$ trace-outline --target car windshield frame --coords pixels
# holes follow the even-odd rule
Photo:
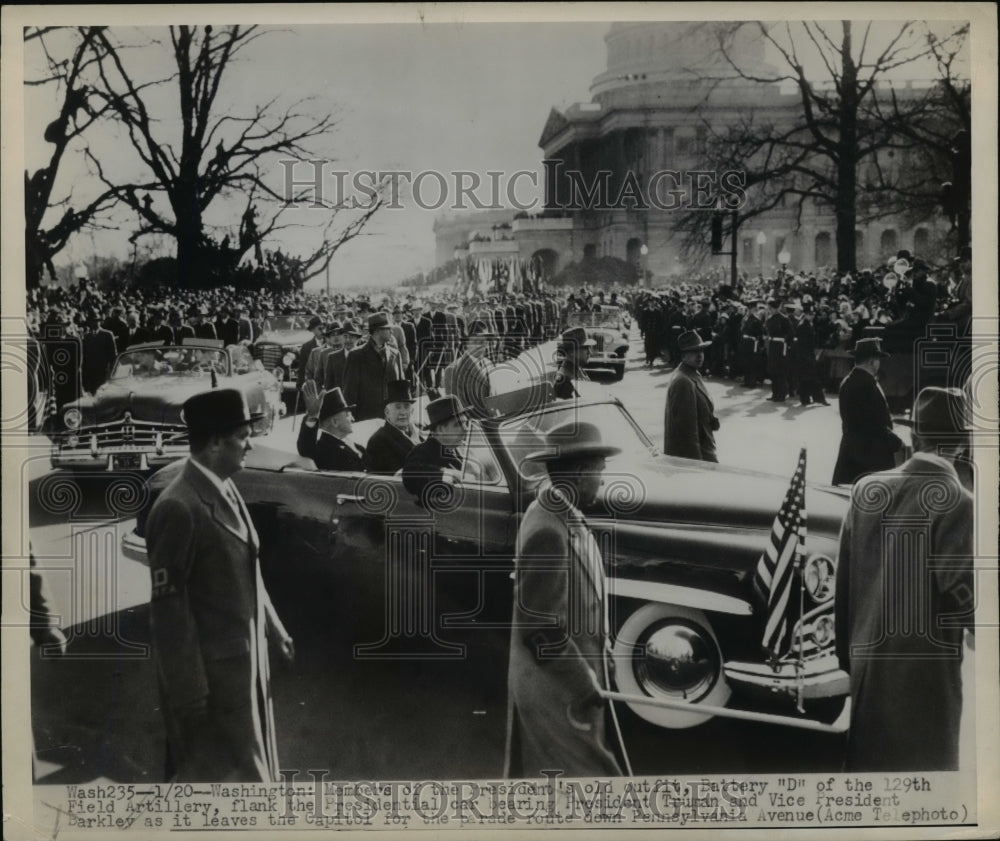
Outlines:
[[[498,439],[512,465],[522,479],[538,480],[544,472],[538,462],[525,462],[523,458],[531,452],[545,449],[545,432],[562,422],[575,418],[597,424],[604,442],[620,448],[623,452],[608,458],[609,467],[619,460],[632,467],[639,461],[656,457],[662,454],[622,404],[617,401],[605,401],[593,403],[583,403],[579,401],[555,401],[535,412],[499,421],[497,429]],[[628,429],[632,430],[633,438],[624,440],[624,432]]]
[[[152,379],[162,377],[183,377],[210,376],[213,368],[217,376],[231,376],[231,360],[229,355],[224,349],[211,347],[201,347],[194,345],[182,346],[150,347],[129,349],[119,355],[109,377],[108,382],[114,382],[131,378]],[[145,363],[139,364],[142,359],[152,360],[152,366],[147,369]]]
[[[622,309],[616,305],[603,305],[600,310],[570,312],[567,317],[567,326],[581,326],[592,329],[607,328],[615,329],[620,325],[622,317]]]
[[[308,331],[309,315],[293,314],[291,315],[281,315],[269,316],[262,325],[262,333]]]

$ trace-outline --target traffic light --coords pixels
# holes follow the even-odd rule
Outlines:
[[[711,221],[711,249],[713,254],[719,254],[723,252],[723,215],[717,212],[713,214]]]

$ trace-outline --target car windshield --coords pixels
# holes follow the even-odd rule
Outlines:
[[[581,405],[573,401],[561,401],[540,412],[521,417],[502,423],[500,427],[501,440],[521,474],[528,478],[536,478],[542,470],[537,462],[524,461],[524,455],[546,449],[545,433],[554,427],[572,420],[591,423],[599,429],[602,441],[620,448],[622,452],[607,459],[608,470],[627,471],[637,463],[660,454],[657,449],[624,408],[616,403]]]
[[[309,316],[303,315],[281,315],[277,316],[272,316],[266,319],[263,324],[263,332],[288,331],[294,331],[307,330]]]
[[[590,311],[570,312],[567,317],[568,326],[599,327],[618,327],[621,319],[621,309],[615,306],[601,305]]]
[[[130,350],[120,355],[110,377],[111,381],[132,377],[150,378],[165,376],[209,376],[213,371],[218,375],[229,375],[229,360],[224,350],[194,347],[159,347]]]

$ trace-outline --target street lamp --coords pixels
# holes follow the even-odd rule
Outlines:
[[[780,264],[780,272],[783,279],[785,273],[787,264],[790,262],[791,256],[788,250],[783,248],[777,256],[778,263]]]
[[[649,252],[648,246],[644,243],[642,243],[639,250],[640,256],[640,276],[639,287],[645,287],[647,278],[646,273],[647,256]]]
[[[758,263],[761,269],[763,269],[763,250],[767,240],[767,235],[762,231],[756,235],[756,242],[758,246],[759,259]]]

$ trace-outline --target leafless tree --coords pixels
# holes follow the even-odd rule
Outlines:
[[[104,57],[99,45],[101,28],[27,27],[24,34],[25,42],[42,51],[45,68],[41,77],[26,79],[25,86],[43,88],[55,87],[58,92],[58,113],[45,129],[43,141],[52,147],[46,165],[24,176],[26,281],[28,288],[38,287],[46,271],[52,280],[57,279],[53,261],[74,234],[86,228],[102,226],[105,212],[116,203],[120,190],[110,184],[95,197],[81,205],[73,206],[72,190],[56,191],[57,179],[63,159],[74,147],[84,143],[84,133],[105,114],[107,108],[88,83],[87,78]],[[61,58],[50,50],[49,40],[70,37],[71,51],[68,58]]]
[[[303,161],[313,159],[311,144],[329,137],[337,124],[332,114],[307,114],[307,100],[300,100],[282,110],[275,98],[257,105],[247,114],[227,113],[218,95],[239,54],[266,32],[254,26],[203,27],[177,26],[169,28],[172,74],[154,84],[176,87],[179,114],[154,113],[146,88],[129,64],[130,53],[109,29],[98,32],[97,41],[107,57],[100,65],[100,94],[122,124],[148,175],[148,180],[118,188],[123,200],[139,217],[139,227],[132,238],[165,233],[176,240],[178,282],[195,287],[212,285],[227,277],[249,251],[254,253],[258,263],[263,262],[262,245],[286,226],[281,219],[290,202],[264,177],[277,159]],[[323,242],[305,262],[325,264],[342,244],[360,233],[380,202],[377,198],[364,212],[337,228],[332,219],[326,227]],[[245,203],[235,242],[228,235],[218,239],[209,234],[204,218],[209,207],[222,198]],[[116,188],[115,182],[95,155],[90,160],[107,189]],[[332,218],[341,212],[335,207],[326,205]],[[157,49],[156,43],[142,46],[142,50]],[[177,126],[179,138],[168,133]]]
[[[942,110],[948,78],[922,89],[894,87],[890,81],[901,69],[929,59],[946,57],[951,71],[968,31],[962,25],[944,37],[932,36],[921,23],[906,22],[898,26],[875,50],[871,22],[856,40],[853,22],[843,21],[836,25],[813,22],[786,23],[774,26],[753,22],[719,25],[717,34],[720,51],[731,77],[763,85],[793,84],[799,105],[791,119],[749,109],[739,120],[717,131],[710,124],[705,156],[716,171],[740,170],[746,173],[748,202],[738,210],[737,223],[790,204],[796,208],[799,222],[807,202],[834,210],[838,271],[853,271],[856,266],[856,230],[861,210],[863,221],[899,211],[907,191],[927,190],[928,173],[919,187],[911,179],[918,166],[886,166],[887,159],[899,156],[914,164],[927,152],[929,138],[950,120]],[[752,27],[780,56],[782,65],[773,72],[744,68],[732,43],[745,27]],[[693,213],[679,216],[676,227],[688,256],[704,252],[711,214]],[[819,78],[805,69],[808,63],[818,61],[824,69]],[[877,175],[858,178],[863,164]]]

